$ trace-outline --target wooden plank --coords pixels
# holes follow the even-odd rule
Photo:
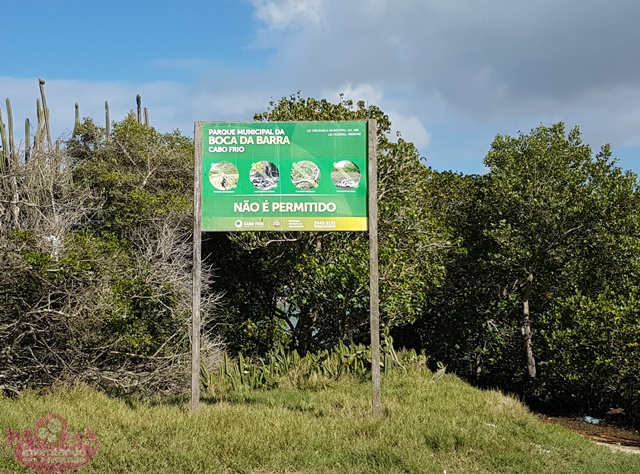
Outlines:
[[[377,179],[377,125],[375,120],[368,120],[368,217],[370,256],[370,321],[372,376],[372,414],[375,419],[382,416],[381,401],[380,347],[379,298],[378,241],[377,216],[378,212]]]
[[[201,216],[202,200],[201,196],[202,180],[202,157],[203,153],[202,132],[202,122],[196,122],[194,129],[195,156],[194,163],[194,219],[193,242],[193,263],[192,274],[193,278],[192,299],[191,355],[191,411],[198,411],[200,399],[200,372],[201,358],[200,354],[201,322],[200,310],[201,306],[201,232],[202,225]]]

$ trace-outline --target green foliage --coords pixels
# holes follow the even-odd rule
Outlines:
[[[554,398],[568,405],[580,406],[582,410],[598,413],[611,407],[626,407],[627,412],[632,414],[640,412],[640,385],[638,381],[638,368],[640,364],[640,308],[637,295],[599,294],[595,296],[577,295],[555,299],[548,312],[542,315],[540,334],[544,341],[542,369],[545,375],[545,390]]]
[[[105,142],[105,130],[96,124],[92,118],[86,118],[81,122],[78,117],[72,137],[67,141],[67,149],[70,155],[78,162],[89,158],[95,154]]]
[[[588,146],[582,143],[577,127],[567,133],[562,123],[550,127],[540,126],[528,135],[497,136],[486,158],[487,175],[476,177],[446,177],[447,191],[453,209],[449,221],[466,249],[448,263],[446,284],[431,293],[431,298],[417,327],[418,341],[430,354],[482,384],[499,387],[559,405],[602,413],[610,405],[634,406],[638,391],[637,362],[639,352],[635,337],[639,327],[635,306],[638,290],[640,243],[639,189],[636,175],[620,170],[606,145],[594,156]],[[539,369],[536,380],[529,380],[523,345],[523,302],[530,303],[533,354]]]
[[[191,141],[177,133],[161,134],[152,127],[140,124],[131,113],[122,122],[114,123],[109,139],[105,140],[105,131],[95,125],[91,119],[87,119],[78,126],[68,145],[69,153],[77,162],[74,172],[75,180],[99,193],[106,199],[103,209],[103,228],[123,236],[151,221],[170,220],[185,229],[191,228],[193,185],[193,146]]]
[[[171,233],[190,233],[191,227],[193,184],[193,147],[190,141],[178,133],[161,134],[152,127],[139,123],[131,113],[123,121],[108,125],[110,134],[87,119],[77,125],[73,136],[68,144],[68,150],[76,162],[74,177],[77,182],[101,194],[105,200],[99,219],[92,226],[102,235],[114,235],[124,243],[130,266],[111,276],[109,285],[114,302],[105,316],[105,332],[112,335],[117,347],[126,352],[145,355],[156,354],[164,345],[166,341],[182,331],[188,316],[184,302],[186,288],[179,287],[158,269],[161,262],[149,261],[138,256],[157,246],[158,257],[169,262],[186,258],[185,254],[175,254],[176,249],[161,247],[163,240],[167,240],[168,225]],[[182,247],[181,252],[189,250]]]
[[[370,348],[360,344],[345,345],[341,342],[334,349],[311,352],[301,357],[296,350],[290,352],[282,345],[267,353],[264,357],[251,360],[246,359],[239,353],[236,363],[230,363],[226,352],[216,372],[202,364],[200,372],[200,379],[206,390],[212,395],[220,399],[233,392],[257,389],[272,389],[286,384],[301,389],[325,387],[330,383],[343,377],[354,377],[360,379],[370,377],[371,359]],[[413,371],[426,370],[427,357],[412,350],[398,353],[394,350],[391,338],[387,334],[381,347],[384,374],[389,375],[398,370],[407,373],[407,366]]]
[[[172,336],[186,329],[187,315],[175,314],[181,297],[180,292],[170,284],[162,281],[152,281],[151,269],[132,268],[128,271],[124,270],[112,279],[111,288],[114,300],[111,309],[105,316],[105,332],[115,339],[120,339],[118,344],[124,350],[138,354],[149,355],[156,352]],[[181,348],[186,351],[188,347]]]

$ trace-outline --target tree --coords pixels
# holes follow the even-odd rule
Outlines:
[[[640,249],[639,189],[636,175],[620,170],[606,145],[594,157],[589,146],[582,143],[578,127],[566,133],[563,123],[541,127],[515,137],[497,135],[485,160],[489,173],[471,179],[461,200],[462,216],[449,221],[454,225],[466,251],[448,263],[447,282],[441,291],[437,290],[423,317],[422,327],[437,358],[443,353],[457,368],[471,374],[479,382],[542,397],[547,395],[557,401],[582,400],[611,400],[617,374],[631,370],[626,361],[637,360],[638,350],[621,331],[634,335],[638,326],[634,303],[637,299]],[[625,376],[624,392],[631,393],[629,377]],[[597,367],[598,377],[588,372]]]
[[[610,152],[606,146],[593,160],[590,148],[581,142],[579,129],[574,127],[565,138],[564,124],[560,123],[548,128],[541,125],[528,136],[522,135],[516,138],[497,136],[484,162],[489,169],[485,183],[485,192],[480,209],[487,224],[482,232],[490,239],[486,262],[500,272],[502,291],[506,298],[512,293],[520,300],[522,307],[522,336],[529,378],[535,378],[537,372],[532,340],[530,306],[532,302],[542,314],[552,294],[561,286],[588,276],[583,273],[568,272],[578,256],[592,260],[600,250],[586,254],[594,239],[601,239],[608,220],[623,213],[628,218],[629,205],[635,201],[634,193],[635,177],[629,174],[625,176],[610,163]],[[586,282],[578,286],[584,291]],[[624,192],[626,203],[621,200]]]

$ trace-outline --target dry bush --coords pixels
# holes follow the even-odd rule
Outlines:
[[[72,162],[62,149],[33,154],[28,161],[15,164],[0,177],[0,255],[4,268],[0,275],[0,393],[17,394],[28,388],[42,388],[61,383],[81,382],[119,392],[186,392],[190,384],[190,361],[191,267],[192,256],[191,235],[178,227],[170,225],[169,217],[132,230],[129,240],[93,232],[92,228],[100,219],[104,200],[100,194],[74,183]],[[208,358],[218,357],[220,343],[204,336],[203,355]],[[214,309],[217,299],[215,294],[203,296],[202,311],[205,316]],[[205,283],[211,278],[210,268],[202,270]]]

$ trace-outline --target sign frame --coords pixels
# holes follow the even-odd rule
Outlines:
[[[202,231],[243,231],[250,227],[256,230],[256,226],[245,226],[243,221],[241,226],[235,225],[233,229],[224,226],[220,229],[210,230],[208,224],[203,228],[203,191],[204,168],[211,169],[211,160],[205,164],[205,155],[209,156],[214,153],[228,153],[219,151],[204,150],[204,131],[207,124],[226,124],[228,128],[222,128],[229,133],[212,134],[212,136],[227,137],[228,147],[233,146],[231,137],[239,135],[230,133],[229,124],[240,124],[244,130],[253,130],[254,125],[271,125],[275,127],[282,124],[289,124],[295,132],[296,126],[300,126],[304,133],[331,133],[329,132],[315,132],[306,130],[330,130],[344,129],[346,134],[350,127],[339,124],[360,124],[364,126],[364,136],[357,140],[358,135],[353,135],[353,141],[358,143],[357,147],[363,147],[365,171],[360,177],[364,179],[366,193],[356,191],[359,186],[354,187],[349,193],[364,198],[365,213],[359,212],[357,228],[350,228],[338,229],[337,225],[318,228],[314,225],[309,228],[293,228],[282,226],[276,229],[263,224],[260,230],[305,231],[321,231],[360,230],[369,232],[370,262],[370,323],[371,345],[372,381],[372,414],[374,418],[378,418],[382,415],[381,404],[381,394],[379,316],[379,282],[378,259],[378,239],[377,216],[378,212],[377,173],[377,124],[375,120],[370,119],[366,121],[324,122],[210,122],[198,121],[194,123],[194,197],[193,272],[192,299],[191,338],[191,409],[196,412],[199,408],[200,398],[200,369],[201,359],[200,355],[201,331],[201,270],[202,262],[201,258],[202,236]],[[220,174],[235,178],[235,174],[229,174],[226,170],[212,178],[210,173],[207,178],[211,185],[218,188],[219,193],[214,191],[212,195],[222,196],[226,195],[243,194],[229,191],[223,183]],[[290,170],[302,158],[310,158],[304,161],[311,161],[318,156],[312,146],[302,151],[296,149],[297,154],[290,154],[285,158],[291,162]],[[266,148],[256,155],[252,155],[253,159],[263,159],[270,150]],[[349,149],[346,153],[351,153],[352,162],[360,158],[354,155],[353,149]],[[274,211],[274,207],[266,207],[263,200],[259,208]],[[253,191],[247,195],[264,196],[262,192]],[[334,221],[320,216],[316,221]],[[266,222],[264,217],[248,222]],[[335,164],[331,173],[333,185],[337,184],[332,174],[336,167]],[[322,159],[334,160],[337,156],[326,156]],[[303,199],[296,202],[321,202]],[[286,132],[277,135],[275,131],[272,136],[286,136]],[[304,195],[308,193],[294,192],[294,196],[298,194]],[[276,148],[271,150],[277,153],[282,151]],[[323,190],[331,189],[328,183]],[[286,145],[284,138],[279,145]],[[343,213],[348,214],[348,209],[344,208]],[[242,170],[246,173],[247,167],[243,166]],[[279,196],[272,192],[269,196]],[[313,192],[309,195],[323,194]],[[280,203],[290,201],[283,201],[280,195]],[[329,124],[338,124],[330,128]],[[251,171],[249,171],[249,180],[251,180]],[[260,177],[259,171],[254,176]],[[287,209],[297,209],[285,207],[285,214]],[[322,171],[322,167],[318,164],[318,168]],[[240,179],[240,173],[238,173],[238,183]],[[266,173],[267,178],[273,177]],[[347,159],[342,155],[343,161]],[[224,147],[224,142],[219,145]],[[291,145],[291,137],[288,144]],[[262,178],[266,178],[263,172]],[[268,220],[274,217],[268,216]],[[301,220],[294,218],[289,220]],[[245,194],[242,198],[244,203]],[[246,189],[248,184],[244,183]],[[300,210],[300,205],[296,208]]]
[[[197,138],[202,141],[195,145],[202,150],[202,231],[366,231],[368,226],[367,121],[281,122],[201,122]]]

